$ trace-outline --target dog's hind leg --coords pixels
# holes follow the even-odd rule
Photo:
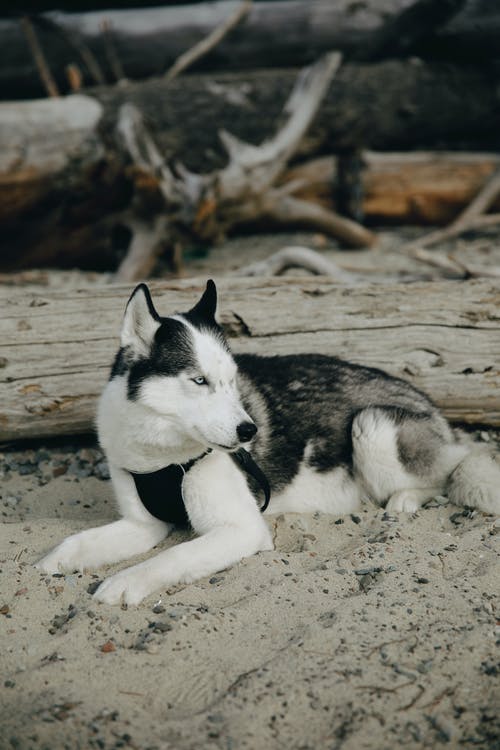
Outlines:
[[[338,466],[328,471],[319,472],[304,461],[292,482],[283,490],[271,498],[269,513],[273,514],[291,512],[305,512],[310,513],[318,511],[336,515],[341,515],[355,512],[361,508],[361,495],[359,487],[345,467]]]
[[[464,448],[453,444],[451,432],[445,420],[436,412],[414,413],[401,408],[380,406],[364,409],[354,418],[352,427],[353,465],[355,474],[360,480],[371,499],[381,504],[387,501],[387,510],[414,512],[435,495],[443,492],[448,474],[460,460]]]
[[[402,512],[407,512],[411,513],[415,512],[427,502],[441,492],[441,488],[437,486],[435,487],[403,489],[395,492],[391,495],[385,507],[387,511]]]
[[[132,477],[128,473],[110,466],[112,480],[124,518],[108,524],[83,531],[67,538],[38,562],[35,567],[46,573],[53,573],[92,570],[104,565],[118,562],[149,550],[165,538],[169,534],[170,525],[156,519],[147,512],[138,497]]]

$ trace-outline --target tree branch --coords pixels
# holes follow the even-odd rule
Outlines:
[[[425,248],[448,240],[458,236],[466,231],[484,226],[495,224],[499,221],[499,215],[485,216],[484,212],[490,207],[500,191],[500,166],[488,178],[475,197],[470,203],[450,225],[442,229],[431,232],[423,237],[403,245],[402,251],[419,261],[436,266],[460,276],[479,275],[480,271],[478,267],[470,268],[455,258],[450,256],[445,257],[428,252]],[[491,270],[485,269],[480,275],[491,276],[497,276]]]
[[[59,90],[52,75],[32,23],[28,16],[23,16],[20,22],[28,43],[39,74],[48,96],[54,98],[59,97]]]
[[[177,76],[210,51],[220,43],[224,37],[244,19],[248,14],[252,6],[252,0],[243,0],[242,4],[237,8],[235,12],[228,17],[225,22],[211,32],[203,39],[184,53],[180,55],[165,75],[165,78],[168,82]]]
[[[130,244],[126,255],[120,264],[115,274],[114,280],[118,282],[130,282],[148,278],[153,270],[158,257],[164,247],[168,221],[165,216],[156,216],[151,222],[141,221],[135,218],[127,221],[127,225],[132,233]]]
[[[274,221],[288,225],[297,224],[310,227],[326,233],[338,239],[351,247],[365,247],[373,245],[376,239],[373,233],[361,225],[351,220],[341,216],[317,204],[289,196],[282,195],[274,199],[274,193],[264,197],[263,214]]]
[[[287,246],[274,253],[264,260],[253,263],[238,269],[235,274],[239,276],[276,276],[289,268],[296,267],[303,268],[316,275],[324,275],[332,277],[335,281],[352,284],[359,282],[359,277],[339,267],[333,262],[310,248],[297,246]]]

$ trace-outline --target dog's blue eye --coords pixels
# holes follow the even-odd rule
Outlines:
[[[208,385],[208,383],[204,376],[200,376],[198,377],[192,378],[193,382],[200,386],[203,385]]]

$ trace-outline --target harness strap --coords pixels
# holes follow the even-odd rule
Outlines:
[[[160,520],[184,526],[189,525],[189,519],[185,507],[182,491],[182,484],[185,474],[199,461],[212,451],[208,448],[204,453],[183,464],[171,464],[155,472],[145,473],[129,472],[133,478],[139,496],[147,511]],[[267,477],[247,451],[242,448],[230,455],[235,464],[255,480],[264,493],[264,502],[260,509],[261,513],[265,511],[269,504],[271,492]],[[163,500],[168,494],[168,504]]]
[[[265,474],[252,457],[249,452],[242,448],[237,451],[230,454],[234,463],[245,471],[249,475],[255,479],[264,493],[265,498],[264,503],[260,508],[262,514],[267,508],[269,504],[271,493],[269,482]]]

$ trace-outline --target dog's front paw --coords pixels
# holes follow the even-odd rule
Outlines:
[[[111,605],[124,604],[132,606],[137,606],[147,596],[154,591],[156,587],[152,581],[148,579],[147,571],[143,569],[140,564],[126,569],[104,580],[95,593],[94,598],[99,601]]]
[[[66,539],[35,564],[36,568],[47,574],[80,572],[89,567],[88,562],[83,559],[82,552],[82,544],[77,534]]]
[[[390,498],[386,506],[386,511],[414,513],[419,510],[421,506],[421,500],[413,494],[411,490],[402,490],[393,494]]]

